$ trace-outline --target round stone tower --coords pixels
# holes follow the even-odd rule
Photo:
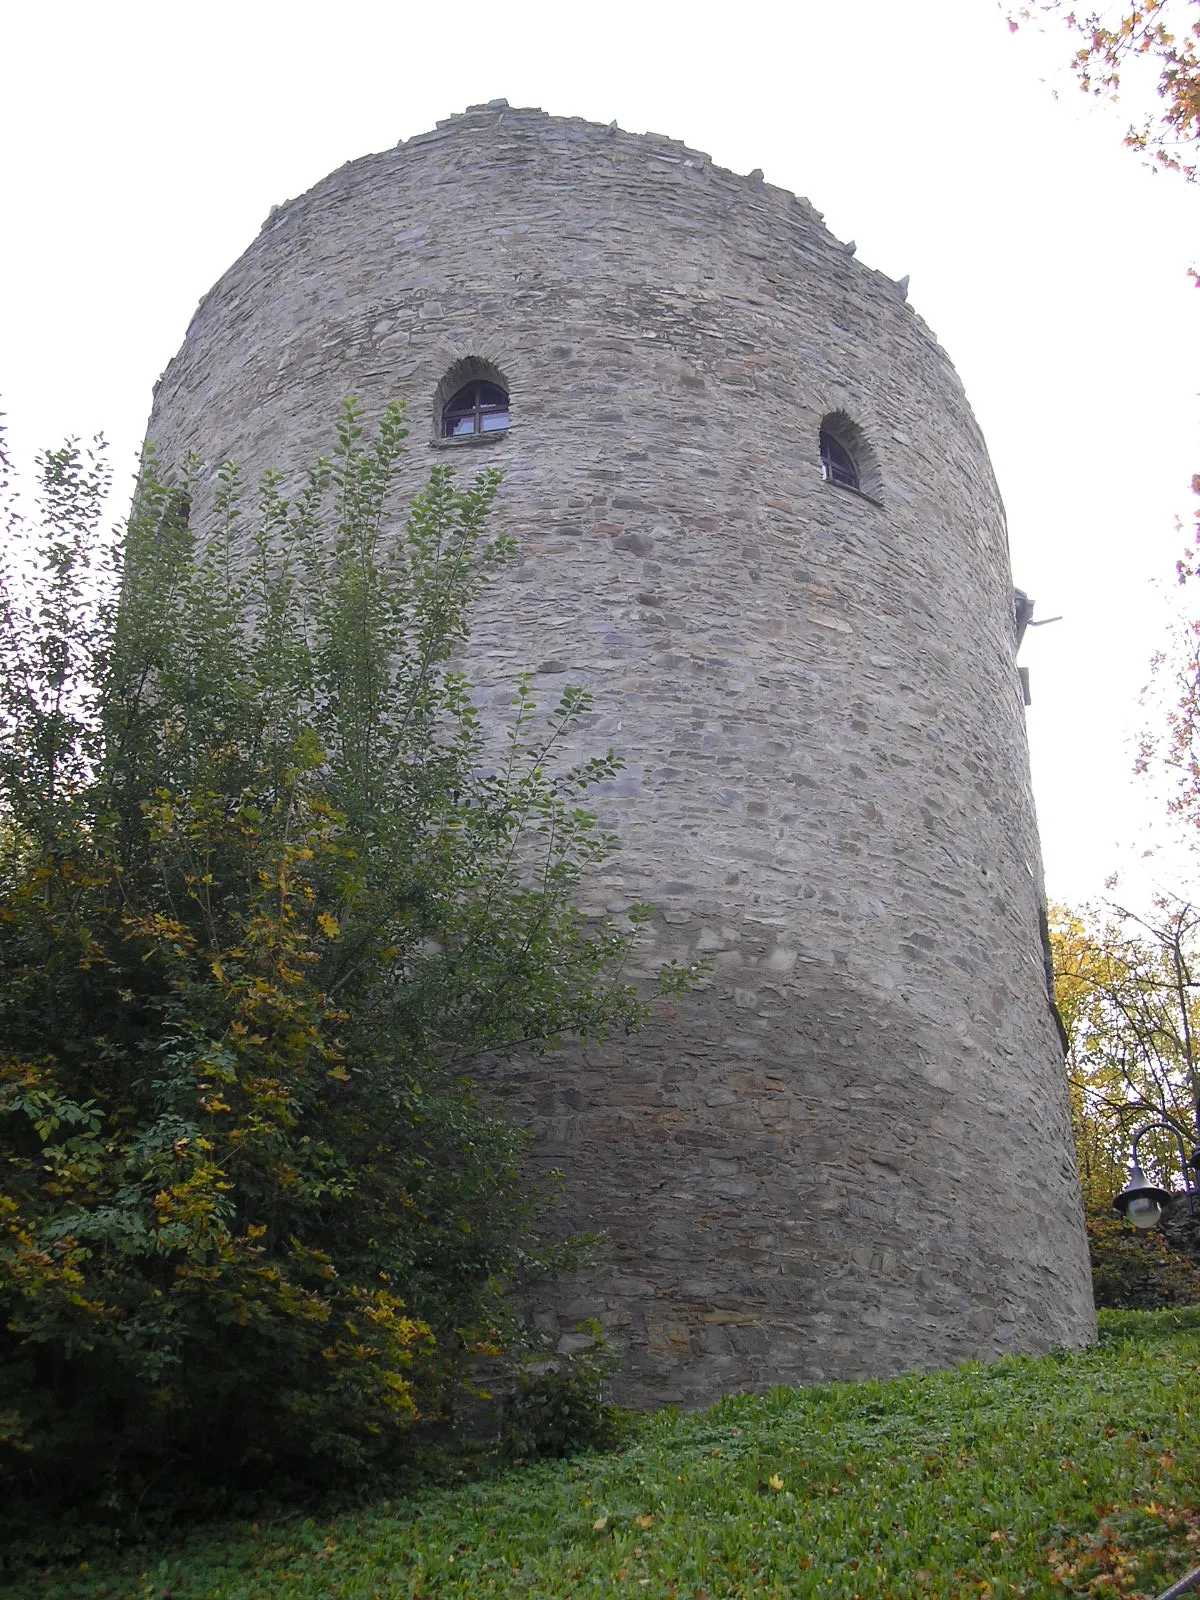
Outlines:
[[[729,1389],[894,1371],[1090,1340],[1095,1327],[1059,1040],[1047,990],[1040,858],[1030,791],[1004,512],[981,435],[950,363],[892,280],[859,264],[805,199],[722,170],[683,144],[493,103],[344,168],[269,216],[258,238],[204,300],[157,390],[149,432],[169,462],[183,451],[288,471],[325,449],[338,402],[353,393],[374,413],[395,395],[410,401],[412,486],[434,461],[504,472],[497,517],[521,548],[477,614],[468,663],[483,707],[506,713],[517,673],[530,668],[548,697],[583,682],[596,700],[583,740],[624,753],[627,771],[598,801],[624,848],[588,892],[599,912],[649,900],[659,909],[643,964],[707,957],[703,985],[633,1039],[488,1070],[534,1133],[536,1159],[563,1172],[562,1223],[606,1234],[597,1263],[540,1306],[542,1324],[568,1341],[579,1318],[597,1315],[624,1352],[627,1401],[699,1403]]]

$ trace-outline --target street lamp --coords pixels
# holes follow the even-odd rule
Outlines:
[[[1164,1207],[1171,1199],[1170,1193],[1147,1180],[1138,1163],[1138,1145],[1143,1135],[1156,1130],[1165,1130],[1175,1138],[1179,1148],[1184,1186],[1190,1214],[1196,1215],[1196,1188],[1189,1174],[1189,1168],[1200,1177],[1200,1146],[1189,1157],[1179,1129],[1171,1122],[1159,1120],[1144,1125],[1133,1135],[1131,1152],[1132,1160],[1129,1178],[1125,1187],[1114,1199],[1112,1206],[1136,1228],[1144,1230],[1154,1227],[1160,1219]]]

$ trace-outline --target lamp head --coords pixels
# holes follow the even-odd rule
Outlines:
[[[1113,1205],[1136,1229],[1148,1230],[1158,1223],[1164,1207],[1171,1198],[1169,1192],[1148,1182],[1141,1170],[1135,1157],[1126,1187],[1114,1198]]]

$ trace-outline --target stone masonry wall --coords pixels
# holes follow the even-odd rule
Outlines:
[[[488,716],[503,717],[516,673],[531,668],[548,699],[581,682],[596,696],[584,743],[621,749],[629,765],[600,803],[625,848],[589,890],[590,909],[616,912],[643,898],[660,908],[642,965],[707,955],[712,975],[635,1040],[490,1069],[536,1137],[537,1160],[564,1171],[563,1226],[607,1229],[607,1254],[540,1307],[543,1324],[568,1338],[576,1319],[598,1314],[626,1351],[625,1399],[698,1403],[724,1390],[932,1365],[1090,1340],[1095,1326],[1061,1060],[1039,948],[1040,862],[1029,782],[1003,510],[981,436],[949,362],[892,281],[851,259],[806,200],[726,171],[676,142],[508,108],[501,101],[342,169],[281,209],[203,302],[158,388],[149,432],[164,453],[293,468],[326,447],[337,402],[353,392],[374,412],[396,394],[411,401],[413,486],[435,460],[504,471],[497,521],[520,540],[520,560],[494,583],[476,621],[468,664]],[[460,445],[436,442],[436,391],[451,364],[468,356],[493,363],[511,389],[511,430]],[[817,448],[820,418],[840,409],[857,424],[878,461],[879,503],[824,481]]]

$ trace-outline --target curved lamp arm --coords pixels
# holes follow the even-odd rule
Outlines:
[[[1200,1149],[1189,1158],[1181,1132],[1175,1124],[1164,1119],[1158,1119],[1144,1125],[1133,1134],[1131,1145],[1132,1161],[1130,1175],[1125,1187],[1113,1202],[1114,1208],[1136,1227],[1146,1229],[1155,1226],[1171,1196],[1169,1192],[1149,1182],[1141,1171],[1138,1159],[1138,1147],[1143,1136],[1153,1131],[1167,1131],[1175,1138],[1180,1153],[1184,1187],[1190,1214],[1195,1214],[1196,1189],[1190,1174],[1193,1170],[1200,1174]]]
[[[1147,1133],[1158,1130],[1165,1130],[1172,1134],[1179,1150],[1185,1191],[1190,1199],[1197,1191],[1189,1173],[1197,1167],[1197,1159],[1200,1155],[1200,1150],[1195,1151],[1189,1158],[1183,1137],[1177,1125],[1165,1119],[1161,1119],[1144,1125],[1134,1133],[1131,1144],[1132,1163],[1136,1167],[1138,1163],[1138,1146],[1141,1139]]]

